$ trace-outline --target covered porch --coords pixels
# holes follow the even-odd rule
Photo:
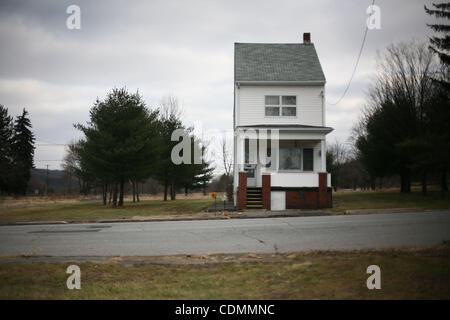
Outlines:
[[[318,192],[320,187],[325,188],[325,193],[331,185],[331,177],[326,171],[326,134],[332,130],[331,128],[304,126],[300,128],[282,128],[268,130],[264,128],[252,128],[244,130],[237,130],[235,137],[235,156],[234,187],[236,204],[239,208],[239,199],[243,192],[243,185],[253,194],[260,192],[260,204],[256,201],[257,207],[271,209],[270,200],[264,204],[264,192],[268,193],[265,197],[292,197],[294,191],[301,195],[305,192]],[[291,206],[289,201],[285,201],[287,207]],[[310,203],[307,207],[314,207]],[[268,190],[263,190],[265,185]],[[245,197],[249,201],[254,201]]]

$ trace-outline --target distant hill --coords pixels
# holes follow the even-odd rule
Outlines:
[[[63,170],[48,170],[48,189],[50,193],[64,193],[67,188],[67,179]],[[31,177],[28,185],[28,189],[31,194],[35,193],[35,190],[39,190],[39,195],[45,192],[46,181],[47,177],[47,169],[31,169]],[[76,180],[72,178],[72,185],[75,186],[76,184]]]

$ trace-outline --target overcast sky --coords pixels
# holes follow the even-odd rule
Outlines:
[[[81,135],[72,127],[75,122],[85,123],[89,117],[89,110],[97,96],[103,98],[111,88],[125,86],[132,91],[139,89],[149,107],[157,106],[163,97],[170,94],[176,96],[183,106],[186,124],[202,124],[206,136],[211,140],[223,131],[232,129],[233,85],[233,42],[301,43],[303,32],[310,32],[326,77],[326,99],[331,102],[336,101],[343,91],[352,72],[365,29],[367,16],[366,10],[373,0],[330,0],[212,1],[39,1],[1,0],[0,5],[0,103],[7,107],[12,115],[18,115],[24,107],[29,111],[37,143],[35,159],[36,167],[59,168],[59,161],[41,161],[63,159],[65,146],[46,146],[42,144],[65,144]],[[381,8],[381,30],[369,30],[360,63],[349,91],[339,105],[327,105],[327,125],[336,129],[328,138],[328,142],[347,139],[364,103],[366,87],[375,71],[376,53],[391,43],[416,38],[425,40],[432,33],[426,25],[434,20],[425,13],[423,7],[431,5],[431,1],[418,0],[379,0],[374,3]],[[66,26],[66,7],[76,3],[81,9],[81,30],[69,30]]]

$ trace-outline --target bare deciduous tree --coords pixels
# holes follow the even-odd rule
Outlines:
[[[177,119],[182,119],[184,114],[184,110],[180,103],[179,102],[177,97],[171,94],[166,96],[165,96],[161,99],[160,106],[160,117],[163,119],[168,119],[172,118]]]
[[[448,143],[439,137],[446,136],[448,119],[448,94],[445,98],[433,80],[433,75],[440,72],[440,67],[437,58],[424,42],[415,40],[391,45],[378,57],[378,71],[368,91],[368,99],[361,119],[354,131],[356,138],[356,145],[362,161],[370,174],[373,188],[375,179],[387,175],[398,174],[401,179],[401,192],[411,192],[411,179],[415,176],[421,176],[423,193],[426,194],[427,176],[432,171],[441,170],[444,175],[448,167]]]
[[[222,161],[226,178],[226,188],[227,198],[231,201],[233,197],[233,183],[232,174],[233,160],[232,153],[230,150],[228,141],[226,135],[224,134],[221,141]]]
[[[327,164],[328,172],[331,172],[332,186],[336,192],[339,184],[339,180],[340,170],[343,164],[349,159],[350,151],[346,146],[337,139],[335,139],[334,143],[330,144],[327,148]]]

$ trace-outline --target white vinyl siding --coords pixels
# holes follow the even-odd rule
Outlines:
[[[237,95],[238,100],[237,104],[236,126],[263,124],[297,124],[319,126],[323,126],[322,109],[322,98],[321,93],[325,88],[322,86],[245,86],[243,85],[235,89],[239,91]],[[282,110],[279,110],[279,116],[266,116],[266,103],[265,96],[281,96],[296,96],[296,116],[281,116]],[[279,102],[282,106],[282,101]]]

